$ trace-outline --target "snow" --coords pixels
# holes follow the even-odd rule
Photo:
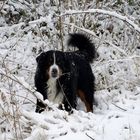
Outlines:
[[[63,2],[58,7],[57,2],[48,0],[42,1],[36,1],[36,4],[29,0],[21,0],[17,2],[9,0],[0,2],[1,11],[0,24],[0,140],[8,140],[12,139],[21,140],[70,140],[74,139],[87,140],[140,140],[140,64],[140,52],[137,48],[139,45],[139,39],[140,28],[138,20],[139,18],[139,4],[134,2],[133,6],[126,2],[116,5],[114,1],[107,2],[103,1],[98,3],[91,1],[84,5],[75,1],[74,3],[68,2],[70,3]],[[47,100],[43,101],[43,98],[41,94],[35,91],[34,82],[34,78],[36,66],[36,57],[43,51],[54,49],[62,49],[61,42],[60,40],[65,38],[69,32],[76,32],[74,31],[82,32],[90,36],[93,41],[100,56],[93,64],[91,64],[96,80],[96,87],[95,98],[98,105],[94,105],[94,113],[89,113],[85,112],[85,106],[78,98],[78,105],[77,110],[73,110],[73,114],[58,109],[56,104]],[[41,99],[39,100],[47,105],[46,110],[40,114],[35,113],[36,103],[36,98]],[[60,16],[62,19],[62,32],[63,38],[60,39],[59,20]],[[13,15],[19,14],[20,19],[18,21],[14,16],[10,17],[9,11],[11,11]],[[111,33],[107,29],[109,25],[113,25],[114,27]],[[36,6],[37,11],[34,12]]]
[[[27,113],[26,116],[31,118],[29,119],[34,123],[34,128],[31,133],[31,136],[27,139],[37,139],[41,136],[42,137],[47,137],[47,139],[56,139],[61,140],[66,139],[79,138],[85,140],[91,139],[87,136],[87,134],[94,139],[101,140],[117,140],[132,139],[139,140],[140,136],[139,132],[140,126],[140,118],[139,120],[140,111],[139,107],[140,103],[140,95],[135,95],[131,92],[126,91],[122,91],[122,94],[119,95],[118,91],[114,91],[114,93],[111,93],[103,91],[104,95],[102,92],[96,94],[96,99],[100,101],[97,102],[99,103],[98,107],[95,107],[94,113],[86,113],[82,111],[77,111],[75,110],[73,114],[69,115],[66,112],[55,109],[54,111],[50,111],[44,112],[41,114],[37,114],[33,112]],[[108,94],[112,94],[113,95],[108,95]],[[41,128],[45,128],[45,130],[43,129]],[[117,106],[113,105],[116,104]],[[104,99],[104,101],[101,100]]]
[[[60,110],[55,106],[53,106],[53,110],[47,110],[40,114],[34,112],[30,110],[26,111],[26,107],[20,109],[20,114],[22,114],[20,121],[21,125],[25,127],[25,123],[27,128],[30,127],[31,129],[30,136],[28,133],[28,137],[24,140],[52,139],[56,140],[71,139],[76,137],[85,140],[89,140],[91,136],[91,138],[99,140],[118,140],[116,139],[122,140],[126,139],[127,140],[136,139],[134,140],[139,140],[140,136],[139,132],[140,126],[140,108],[139,110],[140,102],[140,94],[135,94],[133,92],[122,90],[121,92],[115,91],[110,92],[106,91],[101,91],[96,93],[96,99],[98,102],[98,106],[94,108],[94,113],[87,113],[81,110],[74,110],[74,113],[70,115],[67,112]],[[5,135],[7,138],[11,135],[7,133]],[[1,140],[3,136],[4,137],[2,132],[1,137]]]

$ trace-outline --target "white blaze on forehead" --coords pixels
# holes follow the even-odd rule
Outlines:
[[[49,74],[51,78],[51,76],[52,70],[55,69],[56,69],[58,73],[58,77],[60,72],[58,65],[56,63],[56,56],[54,51],[53,56],[53,62],[54,60],[53,65],[50,66]],[[57,76],[56,78],[58,78]]]
[[[57,64],[56,63],[56,56],[54,51],[53,56],[54,62],[52,66],[50,67],[51,71],[53,69],[57,69],[57,70],[59,74],[59,68]]]
[[[54,60],[54,64],[56,64],[56,56],[54,51],[53,56]]]
[[[55,68],[58,70],[59,70],[58,65],[56,63],[56,56],[54,51],[53,56],[53,58],[54,62],[52,66],[50,67]]]

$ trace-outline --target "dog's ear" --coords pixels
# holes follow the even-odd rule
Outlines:
[[[44,58],[45,58],[46,55],[44,51],[43,53],[41,53],[38,57],[37,55],[36,62],[39,63],[40,61],[41,60]]]
[[[37,56],[36,61],[38,64],[40,56]]]

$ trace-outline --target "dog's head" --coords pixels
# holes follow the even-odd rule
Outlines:
[[[65,69],[64,65],[65,66],[64,62],[65,64],[65,60],[64,53],[59,51],[46,51],[48,52],[44,52],[39,55],[36,59],[38,66],[38,67],[48,78],[57,79],[64,73]]]

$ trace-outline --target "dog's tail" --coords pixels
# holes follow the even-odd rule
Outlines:
[[[70,38],[69,36],[68,42],[68,46],[76,47],[80,50],[78,52],[83,55],[84,55],[86,59],[90,62],[94,61],[93,60],[96,56],[96,52],[95,47],[93,43],[91,41],[86,35],[78,33],[73,33],[75,34],[69,34]]]

